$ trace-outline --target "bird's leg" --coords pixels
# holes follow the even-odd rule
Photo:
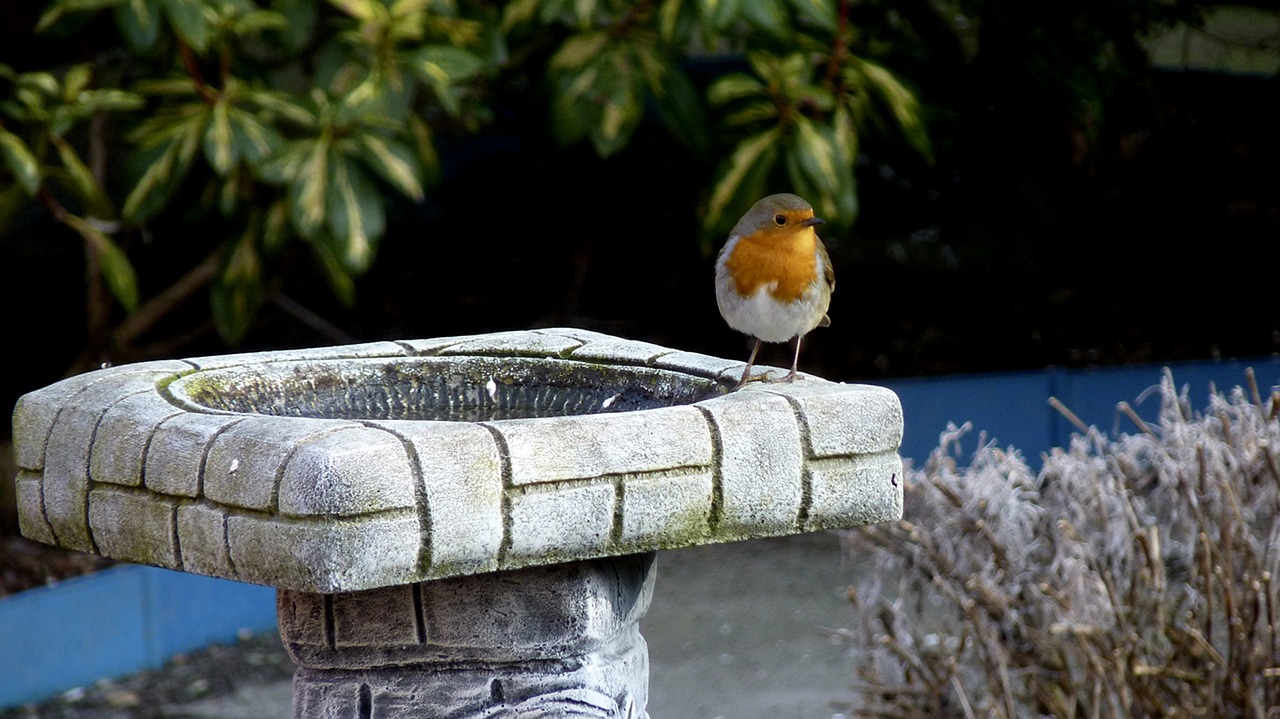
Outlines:
[[[745,386],[751,380],[750,375],[751,370],[761,344],[761,340],[756,339],[749,357],[741,379],[734,389]]]
[[[802,335],[797,335],[794,339],[794,350],[793,361],[790,372],[784,380],[789,383],[795,381],[797,374],[798,360],[800,349]]]

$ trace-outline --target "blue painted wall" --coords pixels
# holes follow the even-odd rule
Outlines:
[[[124,565],[0,599],[0,708],[34,702],[105,677],[116,677],[161,665],[176,654],[213,644],[234,642],[240,630],[267,631],[276,627],[274,589],[137,565]]]
[[[950,421],[958,426],[970,420],[974,430],[961,445],[966,453],[976,448],[979,430],[1000,447],[1015,447],[1036,467],[1041,453],[1065,445],[1076,428],[1047,402],[1054,396],[1083,421],[1110,435],[1140,431],[1115,407],[1126,400],[1147,423],[1156,421],[1161,399],[1156,391],[1167,365],[1179,390],[1185,386],[1193,409],[1203,410],[1212,385],[1223,391],[1247,384],[1246,369],[1252,367],[1265,400],[1270,387],[1280,386],[1280,356],[1246,361],[1240,360],[1094,369],[1052,369],[1043,371],[898,380],[881,383],[897,392],[903,405],[905,427],[902,454],[921,467]]]
[[[122,566],[0,600],[0,708],[37,701],[74,687],[162,665],[175,654],[235,640],[239,630],[266,631],[276,627],[274,589],[141,566]],[[1034,465],[1043,451],[1065,444],[1075,428],[1046,402],[1053,395],[1087,423],[1109,433],[1138,431],[1115,410],[1118,401],[1128,401],[1146,421],[1154,421],[1159,408],[1159,396],[1142,397],[1161,382],[1162,366],[1086,370],[1063,370],[900,380],[882,383],[899,393],[904,408],[905,434],[902,454],[922,465],[948,423],[972,422],[975,430],[964,451],[976,448],[978,431],[984,431],[999,446],[1015,446]],[[1171,365],[1176,385],[1187,385],[1193,406],[1203,408],[1211,383],[1222,389],[1245,384],[1245,368],[1253,367],[1264,393],[1280,383],[1280,357],[1253,360]]]

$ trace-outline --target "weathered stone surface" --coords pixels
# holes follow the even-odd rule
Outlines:
[[[19,528],[24,537],[48,544],[56,544],[57,540],[44,514],[41,475],[27,470],[19,469],[16,479],[16,499],[19,521]]]
[[[428,577],[474,574],[498,569],[504,534],[504,484],[503,461],[495,438],[489,429],[469,423],[434,422],[385,422],[374,424],[400,437],[411,450],[416,463],[415,476],[422,495],[431,555]]]
[[[654,538],[662,538],[658,548],[690,546],[698,543],[711,535],[710,523],[716,485],[709,469],[697,469],[692,471],[667,474],[647,475],[625,478],[620,483],[620,518],[617,530],[617,542],[620,549],[632,548],[654,548]]]
[[[225,508],[209,503],[188,503],[180,506],[177,511],[177,532],[180,539],[182,570],[204,575],[230,578],[238,576],[231,560],[226,527],[228,512]]]
[[[301,717],[585,717],[644,718],[648,677],[647,650],[637,628],[649,605],[654,581],[654,554],[648,553],[463,577],[336,595],[281,591],[278,602],[282,642],[301,668],[295,676],[295,717]]]
[[[849,527],[884,521],[888,518],[900,517],[903,510],[902,484],[903,480],[903,466],[900,458],[893,450],[877,454],[858,456],[849,461],[833,462],[814,462],[809,471],[812,498],[804,526],[805,531]]]
[[[158,424],[147,447],[144,471],[145,483],[148,488],[160,494],[195,498],[201,496],[202,474],[209,447],[217,436],[233,425],[248,419],[247,415],[183,413],[167,419]]]
[[[601,338],[589,340],[583,345],[572,350],[571,357],[576,360],[624,363],[629,364],[653,364],[659,357],[673,353],[672,349],[651,343],[625,340],[603,336]]]
[[[265,354],[269,354],[272,362],[287,362],[374,357],[402,356],[406,354],[405,347],[395,342],[379,341],[367,343],[311,348],[303,348],[273,351]],[[202,370],[241,366],[261,362],[265,353],[237,353],[231,354],[191,358],[186,361]]]
[[[355,423],[331,420],[289,417],[251,416],[241,422],[231,425],[215,437],[210,445],[204,462],[203,495],[214,502],[252,510],[275,511],[280,479],[288,461],[308,444],[339,430],[360,427]]]
[[[503,438],[511,466],[511,483],[521,485],[600,477],[629,473],[659,471],[679,467],[710,465],[712,453],[710,434],[703,416],[693,407],[671,407],[659,410],[559,418],[553,422],[538,420],[512,420],[491,425]]]
[[[89,522],[97,548],[102,554],[121,560],[178,569],[179,562],[176,527],[176,500],[154,497],[144,492],[109,486],[99,486],[91,490],[89,497]]]
[[[106,396],[117,398],[131,393],[128,389],[146,389],[159,377],[175,376],[192,368],[189,363],[177,361],[155,361],[138,363],[108,368],[71,377],[20,398],[16,404],[13,417],[13,442],[17,467],[38,470],[43,468],[47,441],[57,415],[66,408],[80,403],[79,395],[94,384],[111,381],[116,389],[109,391]]]
[[[421,575],[419,561],[422,542],[421,528],[417,515],[403,513],[390,513],[350,519],[331,519],[293,520],[277,516],[231,514],[227,520],[227,536],[236,579],[247,582],[326,593],[345,592],[412,582]]]
[[[14,413],[21,528],[34,540],[212,575],[315,592],[342,592],[513,568],[895,519],[901,512],[900,405],[889,390],[804,377],[793,383],[759,383],[729,394],[743,364],[571,328],[235,355],[116,367],[72,378],[22,397]]]
[[[558,561],[568,561],[573,558],[608,555],[611,543],[617,490],[613,483],[593,483],[558,487],[553,491],[523,490],[510,493],[508,549],[503,560],[503,567],[519,567]]]
[[[143,483],[144,455],[155,428],[169,418],[181,415],[182,411],[156,393],[147,391],[126,397],[108,409],[98,422],[96,433],[115,440],[93,443],[89,459],[90,477],[92,481],[128,486],[139,486]]]
[[[440,350],[440,354],[451,355],[465,355],[469,354],[560,357],[582,344],[580,341],[558,334],[533,331],[517,331],[496,333],[478,336]]]
[[[743,537],[784,534],[797,531],[797,520],[803,510],[803,459],[800,429],[794,412],[785,398],[748,389],[698,405],[715,427],[720,451],[721,506],[716,528],[727,537]]]
[[[356,516],[415,506],[415,476],[403,443],[391,433],[356,425],[319,436],[300,444],[287,460],[279,489],[279,512],[299,516]]]
[[[764,385],[761,390],[784,396],[798,408],[798,413],[805,426],[810,454],[815,457],[833,457],[896,451],[901,441],[903,430],[903,419],[900,401],[890,389],[868,385],[848,385],[819,381],[807,381],[783,385]]]

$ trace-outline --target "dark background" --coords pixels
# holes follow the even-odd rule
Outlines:
[[[833,325],[809,335],[801,369],[848,382],[933,374],[1258,356],[1280,351],[1280,310],[1274,282],[1280,255],[1280,78],[1152,69],[1132,37],[1115,44],[1121,60],[1105,72],[1093,66],[1099,38],[1123,37],[1123,29],[1060,24],[1051,14],[1012,10],[983,25],[977,54],[964,55],[952,36],[935,38],[918,22],[919,36],[882,60],[909,80],[925,104],[936,160],[928,164],[890,134],[867,134],[857,168],[861,213],[850,234],[825,236],[839,279],[830,312]],[[441,133],[444,178],[422,204],[393,203],[377,263],[360,282],[354,308],[337,303],[304,251],[282,258],[282,278],[240,351],[562,325],[580,326],[689,350],[745,359],[749,342],[727,328],[716,312],[711,280],[714,251],[697,237],[699,214],[714,167],[694,156],[657,123],[643,126],[626,151],[603,161],[586,146],[560,147],[547,138],[545,98],[534,91],[507,95],[482,135]],[[21,228],[0,236],[0,301],[7,310],[7,370],[0,381],[0,407],[65,375],[85,345],[84,267],[79,240],[33,207]],[[218,223],[176,216],[125,239],[148,297],[172,281],[174,267],[189,267],[224,238]],[[141,344],[136,356],[110,357],[115,362],[231,351],[211,328],[206,295],[200,295]],[[50,60],[38,51],[8,61],[36,66]],[[764,361],[785,365],[788,350],[776,345]],[[1,40],[30,39],[11,23]]]

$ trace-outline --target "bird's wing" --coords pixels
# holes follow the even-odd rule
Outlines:
[[[827,251],[820,239],[817,244],[817,251],[823,267],[824,278],[829,291],[833,293],[835,286],[835,277],[834,270]]]
[[[834,292],[835,284],[835,277],[834,270],[827,251],[824,245],[819,238],[817,245],[817,249],[819,257],[823,267],[824,279],[827,285],[829,292]],[[817,326],[825,327],[829,327],[831,323],[828,315],[825,314]]]

